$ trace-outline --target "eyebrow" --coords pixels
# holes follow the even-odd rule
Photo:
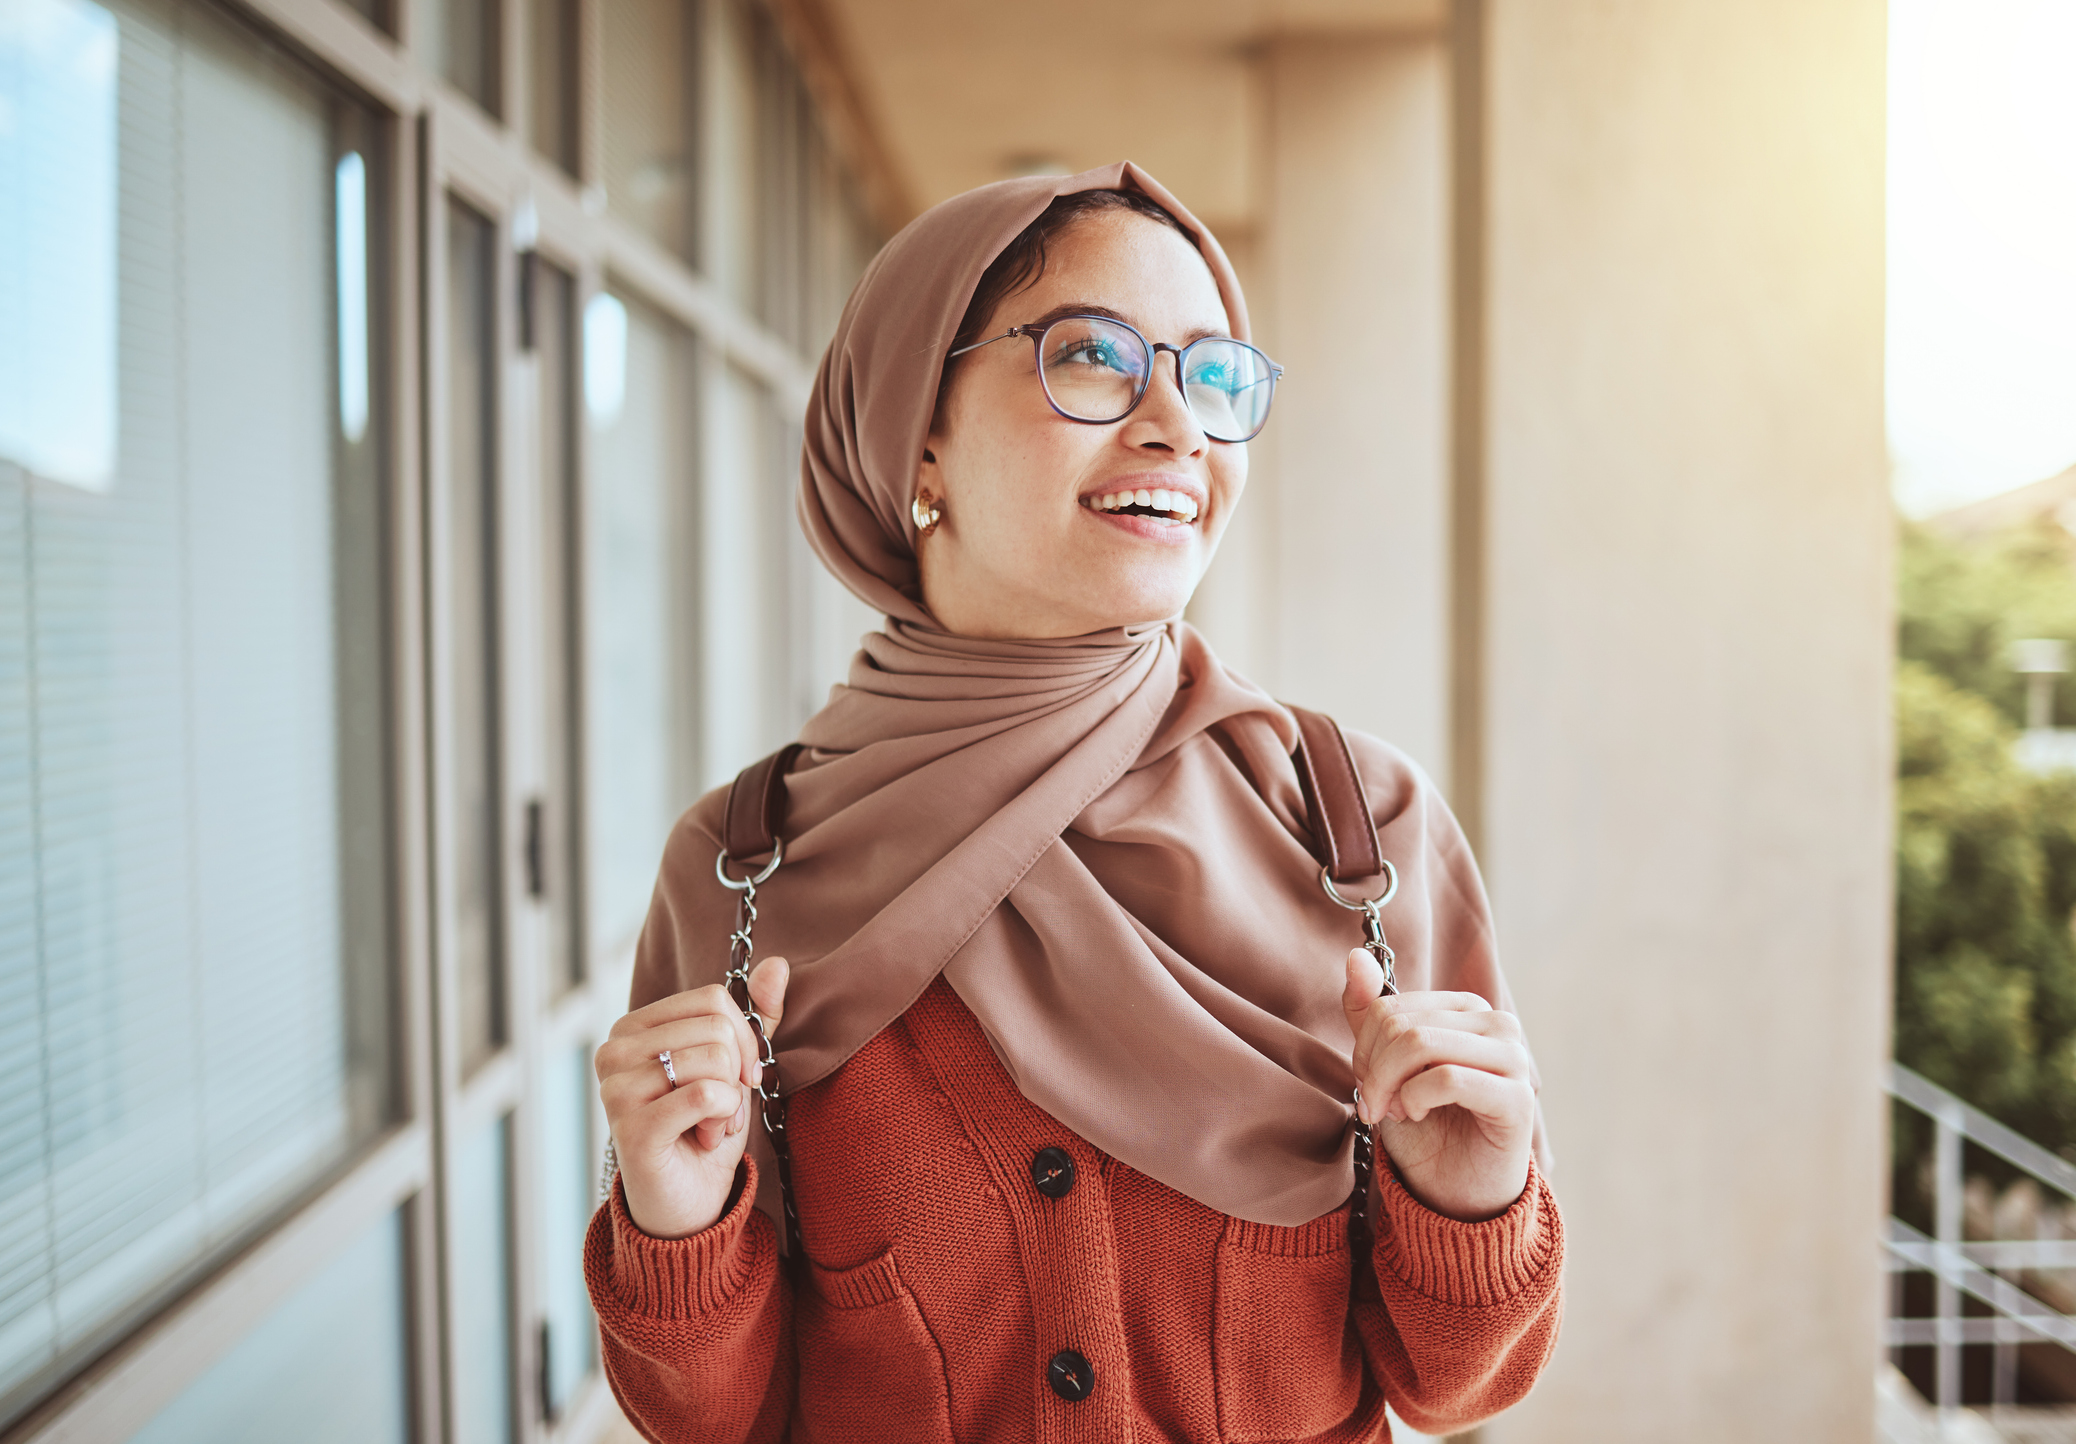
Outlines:
[[[1068,316],[1081,315],[1097,316],[1141,329],[1136,322],[1112,308],[1096,303],[1075,301],[1056,306],[1031,321],[1020,323],[1040,329]],[[1184,345],[1209,337],[1230,338],[1227,333],[1221,330],[1200,327],[1185,333],[1180,343]]]

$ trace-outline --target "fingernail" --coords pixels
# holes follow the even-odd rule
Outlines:
[[[751,1082],[753,1086],[760,1086],[764,1069],[761,1062],[753,1062]]]

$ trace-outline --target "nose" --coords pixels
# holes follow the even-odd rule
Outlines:
[[[1195,456],[1207,448],[1209,439],[1190,408],[1182,387],[1180,350],[1171,346],[1156,344],[1146,393],[1126,421],[1126,443],[1132,446],[1167,451],[1180,456]],[[1161,363],[1163,352],[1173,360],[1165,369]]]

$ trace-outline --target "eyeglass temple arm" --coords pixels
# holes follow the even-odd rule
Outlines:
[[[1029,334],[1026,327],[1018,326],[998,335],[949,352],[946,358],[948,360],[1002,340]]]

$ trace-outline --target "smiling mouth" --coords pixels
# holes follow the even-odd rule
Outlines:
[[[1081,504],[1092,510],[1123,516],[1145,516],[1172,523],[1193,524],[1199,514],[1196,502],[1186,494],[1165,489],[1139,489],[1084,497]]]

